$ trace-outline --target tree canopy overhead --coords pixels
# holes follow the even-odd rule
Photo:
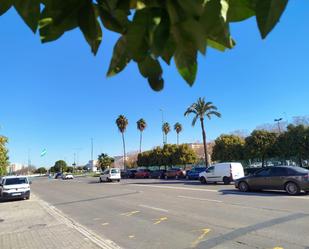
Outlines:
[[[94,54],[96,54],[103,39],[102,27],[119,34],[119,38],[115,45],[109,68],[106,76],[112,76],[122,71],[130,61],[137,62],[140,74],[147,79],[152,89],[159,91],[164,87],[163,73],[161,63],[169,64],[173,57],[179,73],[190,86],[194,83],[197,72],[197,53],[205,54],[208,46],[221,51],[233,48],[236,43],[230,34],[230,23],[243,21],[254,16],[262,38],[265,38],[278,22],[289,0],[64,0],[0,0],[0,16],[13,6],[24,21],[34,33],[38,30],[42,43],[50,42],[58,39],[66,32],[76,28],[80,29]]]

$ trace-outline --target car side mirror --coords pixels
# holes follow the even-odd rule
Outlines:
[[[32,181],[29,181],[29,184],[32,184]]]

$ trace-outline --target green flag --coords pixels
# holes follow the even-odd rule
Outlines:
[[[42,157],[46,155],[47,151],[46,149],[43,149],[40,155]]]

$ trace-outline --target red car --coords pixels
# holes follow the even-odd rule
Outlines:
[[[186,177],[185,176],[185,171],[181,170],[183,169],[177,168],[174,168],[167,170],[165,174],[165,179],[173,178],[177,179]]]
[[[135,178],[150,178],[150,170],[146,169],[139,169],[135,174]]]

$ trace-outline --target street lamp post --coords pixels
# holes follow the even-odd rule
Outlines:
[[[279,134],[281,134],[280,124],[280,120],[281,122],[283,118],[277,118],[279,119],[274,119],[274,122],[277,122]]]

